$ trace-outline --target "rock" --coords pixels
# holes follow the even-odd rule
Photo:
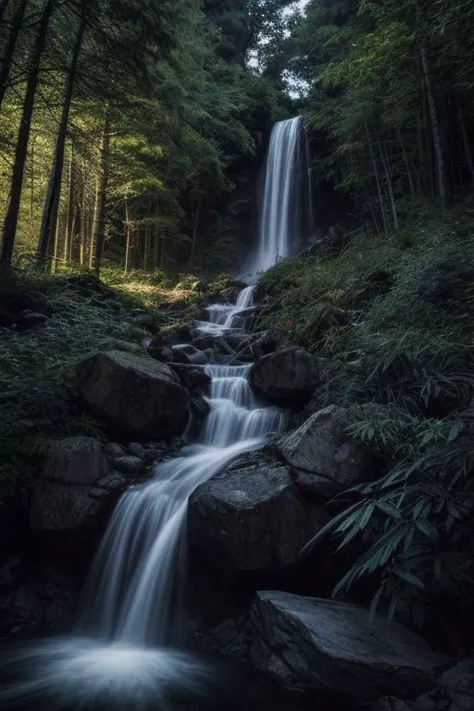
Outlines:
[[[204,352],[199,350],[194,346],[190,344],[179,344],[172,347],[173,356],[173,360],[179,363],[194,365],[205,365],[209,362],[209,358]]]
[[[128,455],[129,456],[124,456],[114,459],[113,462],[114,467],[118,470],[130,474],[136,474],[142,469],[144,465],[144,461],[139,457]]]
[[[208,402],[205,398],[201,397],[196,397],[191,399],[190,406],[190,410],[192,415],[196,420],[201,421],[206,418],[210,411],[210,406]]]
[[[131,442],[128,446],[129,451],[136,457],[143,459],[146,457],[146,451],[144,447],[144,446],[139,443],[135,442]]]
[[[21,585],[25,580],[25,576],[22,569],[21,561],[19,557],[12,557],[7,560],[0,569],[0,590],[7,588],[10,588]]]
[[[73,437],[52,442],[42,474],[34,489],[30,512],[30,524],[34,532],[52,532],[59,533],[74,531],[90,525],[101,510],[101,502],[94,497],[94,486],[103,479],[107,471],[107,462],[100,443],[93,438]]]
[[[220,291],[219,296],[222,301],[235,304],[238,298],[241,289],[236,286],[230,286]]]
[[[33,311],[26,310],[17,315],[17,327],[18,331],[25,331],[40,327],[46,324],[49,319],[46,315],[41,313],[37,313]]]
[[[411,711],[412,707],[407,705],[405,702],[397,698],[391,697],[387,697],[379,700],[372,708],[372,711]]]
[[[21,494],[9,493],[0,494],[0,559],[5,556],[9,556],[29,537],[29,498]]]
[[[106,456],[113,459],[122,456],[126,454],[125,448],[121,445],[117,443],[107,443],[104,449],[104,452]]]
[[[251,610],[251,620],[255,631],[251,654],[254,665],[277,678],[284,687],[298,691],[319,692],[342,701],[363,704],[374,703],[384,696],[399,696],[401,691],[409,699],[432,688],[436,666],[446,663],[447,658],[430,650],[422,638],[394,622],[390,627],[383,616],[376,615],[371,629],[368,624],[368,611],[362,607],[324,599],[302,597],[282,592],[267,591],[256,593]]]
[[[174,358],[172,349],[166,345],[153,345],[153,342],[147,349],[148,354],[153,358],[161,362],[173,362]]]
[[[291,480],[288,470],[279,463],[266,463],[241,469],[225,470],[212,477],[208,482],[198,487],[191,497],[188,510],[188,529],[190,542],[216,559],[222,567],[238,571],[273,570],[293,565],[298,559],[302,548],[327,520],[325,511],[320,508],[309,509],[300,497]]]
[[[206,395],[210,393],[211,378],[205,371],[203,368],[182,364],[173,364],[173,369],[178,375],[184,387],[193,395]]]
[[[31,572],[31,578],[28,583],[23,573],[23,582],[7,592],[0,594],[0,637],[9,638],[13,635],[30,637],[37,633],[67,632],[72,621],[77,599],[77,591],[68,576],[47,566],[44,570],[38,567]]]
[[[165,436],[181,430],[186,424],[189,399],[186,389],[180,384],[176,375],[168,366],[150,358],[137,356],[117,351],[98,352],[80,364],[78,369],[82,384],[81,393],[84,401],[95,413],[119,430],[142,437],[159,434]]]
[[[438,681],[438,685],[445,693],[451,701],[451,705],[448,711],[473,711],[474,707],[474,658],[468,658],[460,661],[457,665],[446,671],[441,675]]]
[[[370,479],[374,471],[373,458],[368,448],[350,438],[346,431],[350,423],[350,412],[346,409],[335,406],[329,406],[313,415],[295,431],[285,436],[275,445],[279,454],[290,468],[299,487],[325,498],[330,498],[339,492],[356,484]]]
[[[254,389],[265,396],[274,403],[287,406],[302,405],[309,401],[314,390],[321,383],[322,371],[322,360],[315,357],[303,349],[297,348],[290,348],[269,354],[263,357],[254,364],[250,372],[250,382]]]

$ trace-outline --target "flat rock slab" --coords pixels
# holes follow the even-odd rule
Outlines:
[[[323,599],[302,597],[282,592],[266,591],[256,593],[251,611],[251,619],[255,633],[251,654],[255,666],[275,676],[284,687],[294,690],[320,693],[353,703],[370,704],[385,696],[413,698],[434,686],[436,667],[446,663],[447,658],[431,651],[420,637],[397,624],[388,625],[383,617],[377,616],[369,629],[367,609],[357,606]]]

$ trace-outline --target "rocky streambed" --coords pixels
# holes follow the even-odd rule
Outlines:
[[[430,648],[417,632],[395,623],[390,626],[380,614],[369,628],[368,612],[361,600],[335,601],[327,598],[345,563],[326,539],[306,557],[301,551],[335,512],[332,498],[352,485],[375,478],[382,466],[367,449],[346,434],[353,413],[334,403],[267,443],[261,450],[243,455],[195,489],[188,503],[187,532],[190,551],[187,644],[193,649],[242,664],[249,678],[255,671],[289,698],[288,707],[367,709],[375,711],[468,711],[474,708],[474,660],[456,660]],[[255,318],[255,308],[249,301],[233,311],[233,322],[227,323],[228,304],[214,304],[189,335],[189,343],[168,342],[141,355],[112,350],[95,353],[77,366],[83,406],[104,421],[109,442],[92,437],[68,438],[52,442],[44,464],[29,495],[5,498],[0,504],[0,542],[3,564],[0,570],[0,633],[5,640],[69,631],[74,627],[74,612],[79,590],[118,497],[131,486],[159,472],[159,463],[176,457],[185,443],[196,439],[208,415],[210,378],[206,371],[206,364],[251,365],[248,378],[258,401],[299,413],[321,385],[326,362],[297,347],[278,350],[270,332],[247,332],[244,325]]]

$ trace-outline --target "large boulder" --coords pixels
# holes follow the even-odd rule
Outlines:
[[[118,351],[107,351],[98,353],[79,364],[79,373],[81,380],[81,393],[84,401],[95,413],[116,429],[139,437],[154,436],[166,436],[183,430],[187,420],[187,410],[189,402],[188,392],[180,383],[178,378],[167,365],[147,357],[138,356]]]
[[[329,406],[313,415],[300,427],[282,438],[276,445],[278,453],[290,468],[298,486],[305,490],[328,499],[341,491],[365,480],[370,480],[374,472],[374,461],[369,449],[351,438],[346,432],[351,420],[349,410],[335,406]]]
[[[283,686],[296,691],[317,692],[342,701],[361,705],[374,703],[383,696],[402,696],[413,698],[431,688],[434,683],[436,667],[445,663],[447,658],[430,650],[422,638],[396,623],[388,624],[384,617],[377,615],[369,628],[368,610],[359,606],[322,599],[301,597],[283,592],[265,591],[256,594],[251,610],[251,619],[255,634],[251,652],[253,663],[260,669],[276,677]]]
[[[126,482],[120,475],[107,473],[107,462],[100,442],[93,438],[85,437],[72,437],[55,441],[51,444],[44,468],[35,486],[32,498],[30,512],[30,523],[32,531],[44,534],[57,534],[59,540],[63,534],[77,533],[94,526],[107,503],[123,489]]]
[[[188,509],[188,527],[190,542],[216,559],[222,567],[236,571],[262,571],[282,568],[296,563],[302,548],[327,520],[327,515],[321,507],[308,507],[298,493],[286,468],[279,463],[259,461],[258,465],[222,471],[197,489],[191,497]]]
[[[313,356],[302,348],[288,348],[265,356],[259,359],[253,366],[250,373],[250,381],[255,390],[263,395],[276,404],[290,406],[298,406],[308,402],[314,390],[321,382],[322,375],[323,361]]]
[[[201,350],[200,350],[193,345],[188,343],[189,344],[180,344],[172,346],[173,360],[179,363],[191,365],[206,365],[209,361],[208,355]]]

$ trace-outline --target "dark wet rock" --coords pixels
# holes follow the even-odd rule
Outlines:
[[[0,569],[0,591],[4,591],[6,587],[8,589],[19,586],[25,582],[26,578],[22,569],[20,557],[16,556],[7,559]]]
[[[179,377],[183,385],[193,396],[201,394],[205,395],[209,394],[211,382],[211,377],[205,372],[204,368],[182,364],[173,364],[173,368]]]
[[[102,512],[104,503],[109,499],[104,496],[104,488],[101,484],[107,475],[107,462],[100,443],[93,438],[73,437],[52,442],[43,471],[35,486],[32,498],[30,513],[30,524],[33,532],[58,535],[58,540],[62,540],[59,534],[72,533],[91,527]]]
[[[251,620],[255,631],[252,649],[252,660],[256,667],[276,677],[284,687],[297,691],[320,692],[345,702],[354,702],[360,705],[374,703],[384,696],[403,696],[409,699],[427,691],[433,686],[436,668],[446,663],[447,658],[430,650],[422,638],[395,623],[389,626],[384,617],[377,615],[370,629],[368,623],[368,611],[362,607],[324,599],[306,598],[282,592],[270,591],[257,593],[251,608]]]
[[[136,474],[141,471],[144,466],[144,461],[142,458],[130,455],[126,455],[113,460],[113,465],[118,471],[123,472],[129,474]]]
[[[125,447],[117,443],[110,442],[105,445],[104,450],[105,455],[111,459],[119,457],[126,455],[126,451]]]
[[[64,632],[70,629],[77,600],[77,589],[68,575],[47,565],[28,571],[21,570],[22,581],[14,587],[0,592],[0,637],[10,638],[11,636],[28,637],[39,633],[48,634],[55,632]]]
[[[277,462],[260,464],[241,469],[224,470],[199,487],[190,498],[188,513],[189,541],[215,559],[222,568],[238,571],[250,571],[279,569],[295,564],[305,543],[314,535],[327,520],[326,512],[320,507],[309,508],[299,495],[286,468]]]
[[[286,435],[277,443],[276,448],[280,456],[290,468],[299,487],[325,498],[330,498],[342,490],[364,481],[370,480],[374,473],[374,461],[369,449],[351,438],[346,432],[351,420],[349,409],[333,406],[329,406],[313,415],[295,431]]]
[[[150,358],[137,356],[117,351],[107,351],[98,353],[82,362],[78,368],[82,384],[81,393],[83,399],[90,409],[116,429],[142,437],[152,436],[158,433],[165,435],[184,429],[189,398],[187,390],[181,385],[177,376],[168,366]]]
[[[321,383],[322,375],[323,361],[313,356],[302,348],[290,348],[269,354],[263,357],[254,364],[250,372],[250,382],[254,389],[276,404],[291,406],[295,406],[307,403],[316,387]]]
[[[139,443],[135,442],[131,442],[128,446],[128,449],[133,455],[142,459],[144,459],[146,455],[146,451],[143,445]]]
[[[153,343],[148,347],[147,352],[152,358],[161,362],[169,363],[173,363],[174,357],[173,352],[170,346],[161,344],[157,345]]]
[[[11,493],[7,493],[0,495],[0,560],[5,556],[10,556],[29,534],[29,502],[28,497],[22,494]]]
[[[196,397],[191,399],[190,406],[190,410],[193,417],[199,421],[205,420],[210,411],[210,406],[208,402],[205,398],[201,397]]]
[[[190,643],[196,648],[208,654],[213,654],[221,657],[235,659],[247,663],[250,659],[250,647],[252,640],[252,628],[247,615],[242,615],[238,617],[226,619],[221,622],[213,629],[197,633]]]
[[[194,346],[188,343],[189,344],[180,344],[172,347],[173,357],[173,361],[184,364],[193,365],[206,365],[209,361],[208,355]]]
[[[397,698],[393,697],[386,697],[381,699],[372,707],[371,711],[411,711],[412,707],[403,701]]]
[[[241,288],[237,286],[229,286],[221,291],[219,295],[222,301],[230,303],[235,304],[238,298]]]

